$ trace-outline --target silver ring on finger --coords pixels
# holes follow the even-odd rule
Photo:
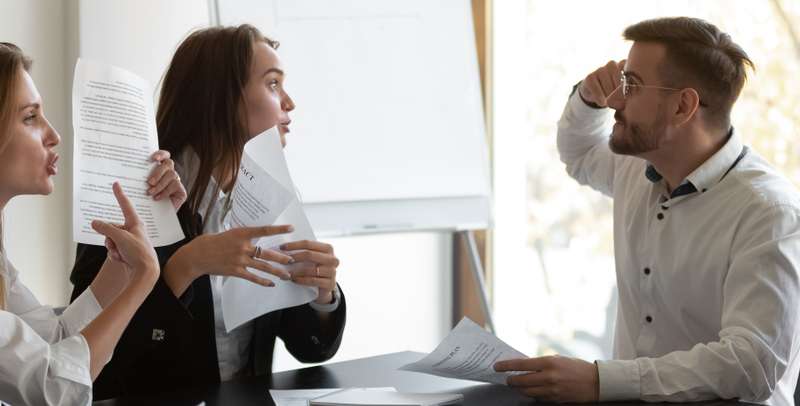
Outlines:
[[[255,246],[255,250],[253,255],[252,258],[257,259],[255,258],[259,258],[262,252],[262,248],[259,246]]]

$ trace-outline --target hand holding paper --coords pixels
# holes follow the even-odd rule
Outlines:
[[[510,359],[527,358],[524,354],[514,349],[467,318],[463,318],[459,323],[434,351],[420,361],[402,366],[401,370],[420,372],[444,377],[486,382],[505,385],[509,376],[518,374],[513,372],[495,372],[494,367],[496,362]]]
[[[312,241],[316,239],[299,200],[294,193],[295,187],[290,177],[277,129],[273,127],[250,140],[245,146],[239,175],[233,190],[233,206],[227,219],[229,228],[248,226],[262,226],[275,223],[292,225],[295,229],[292,233],[269,236],[252,240],[254,244],[265,250],[279,250],[281,245],[287,242],[305,240]],[[222,299],[223,315],[226,328],[229,331],[246,322],[269,312],[310,302],[319,295],[316,287],[303,286],[269,275],[263,275],[274,283],[274,287],[268,288],[254,284],[240,278],[229,278],[224,281]],[[291,264],[269,263],[272,267],[290,273],[309,266],[301,260]]]
[[[113,223],[122,223],[124,218],[111,193],[111,184],[118,180],[132,201],[143,222],[148,237],[154,246],[169,245],[184,238],[173,206],[166,200],[156,201],[147,194],[147,180],[151,171],[157,164],[151,160],[151,154],[158,150],[153,103],[149,84],[143,79],[125,70],[108,65],[78,60],[75,70],[73,89],[74,157],[73,208],[73,234],[76,242],[103,246],[104,238],[90,227],[90,222],[95,219]]]
[[[508,384],[523,394],[542,401],[562,403],[576,403],[597,402],[599,398],[599,378],[596,364],[575,358],[554,355],[540,357],[509,360],[498,362],[495,366],[496,371],[512,371],[516,375],[509,378]]]

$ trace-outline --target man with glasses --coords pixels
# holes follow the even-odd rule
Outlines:
[[[644,21],[625,29],[624,38],[633,42],[627,60],[612,61],[588,75],[573,90],[559,124],[557,145],[570,176],[614,199],[614,245],[619,298],[613,360],[591,362],[559,356],[497,362],[498,371],[524,371],[510,378],[508,383],[528,395],[550,401],[611,401],[615,400],[692,401],[720,398],[791,406],[800,365],[798,361],[800,297],[800,193],[753,150],[743,145],[742,137],[731,127],[730,112],[745,83],[747,66],[754,66],[744,51],[714,25],[698,19],[680,17]],[[609,139],[609,124],[613,113],[614,125]]]

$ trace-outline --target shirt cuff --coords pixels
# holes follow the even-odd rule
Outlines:
[[[60,318],[66,329],[67,336],[72,336],[77,334],[95,318],[103,310],[90,288],[88,288],[70,305],[64,311]]]
[[[338,309],[340,301],[341,294],[339,290],[338,283],[335,289],[332,294],[334,299],[332,303],[326,304],[319,304],[313,301],[309,302],[309,305],[315,310],[319,312],[325,313],[329,313],[333,312]]]
[[[570,97],[577,93],[578,96],[584,104],[594,109],[604,109],[605,107],[600,106],[592,102],[585,100],[581,94],[580,95],[579,87],[581,86],[582,82],[583,81],[581,81],[574,85],[570,94]]]
[[[596,361],[599,379],[599,401],[603,402],[608,401],[615,401],[638,400],[641,396],[639,367],[636,360],[611,360],[609,361]]]
[[[90,351],[87,343],[85,339],[80,333],[51,345],[50,353],[51,367],[50,373],[55,377],[63,378],[86,386],[92,388],[92,381],[90,373]]]
[[[591,117],[594,125],[599,125],[594,123],[595,121],[601,125],[605,123],[610,115],[612,109],[608,108],[597,108],[587,105],[580,96],[578,91],[575,91],[570,97],[567,104],[572,113],[578,117]]]

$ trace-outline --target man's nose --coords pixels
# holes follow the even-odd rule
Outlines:
[[[620,110],[624,109],[626,100],[623,94],[622,85],[620,85],[607,96],[606,101],[607,106],[611,108],[616,110]]]

